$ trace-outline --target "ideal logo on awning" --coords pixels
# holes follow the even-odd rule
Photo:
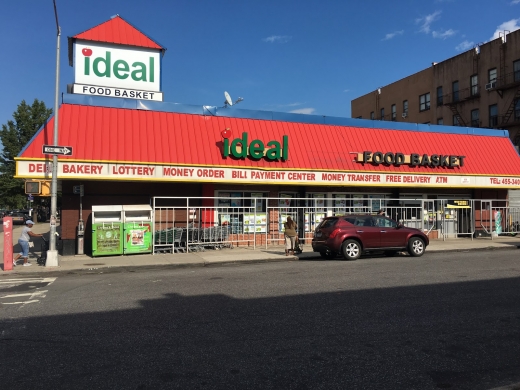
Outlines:
[[[243,132],[241,138],[236,138],[230,141],[231,132],[229,128],[227,128],[221,132],[223,139],[223,157],[226,158],[230,156],[240,159],[248,157],[258,160],[259,159],[264,158],[271,161],[279,160],[286,161],[288,158],[288,136],[284,135],[281,142],[274,140],[267,141],[266,143],[259,139],[254,139],[248,142],[249,136],[248,132]]]

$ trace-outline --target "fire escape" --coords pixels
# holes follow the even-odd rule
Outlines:
[[[505,91],[511,90],[515,90],[514,93],[506,105],[507,109],[501,117],[500,121],[496,120],[496,127],[506,128],[520,125],[520,117],[516,114],[514,115],[517,104],[520,98],[520,70],[513,69],[514,71],[506,74],[506,51],[507,47],[506,38],[507,30],[504,33],[500,33],[502,38],[502,43],[500,47],[499,56],[500,76],[495,83],[492,82],[485,86],[487,90],[495,89],[500,97],[503,99]],[[510,123],[510,121],[513,116],[513,119]]]
[[[475,85],[468,88],[453,92],[449,94],[444,97],[444,104],[448,106],[457,120],[459,126],[466,127],[467,123],[464,119],[460,112],[465,102],[475,99],[480,98],[480,86]],[[474,49],[473,58],[473,74],[478,74],[479,66],[479,62],[480,54],[479,45],[476,45]]]

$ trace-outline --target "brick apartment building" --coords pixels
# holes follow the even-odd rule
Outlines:
[[[520,30],[502,35],[497,39],[477,46],[470,50],[441,62],[433,64],[428,68],[352,100],[351,105],[352,118],[359,118],[377,120],[466,127],[476,127],[508,130],[511,139],[518,151],[520,144]]]

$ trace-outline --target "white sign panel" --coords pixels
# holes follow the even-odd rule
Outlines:
[[[77,94],[111,97],[124,98],[128,98],[146,100],[159,101],[163,101],[163,92],[140,91],[128,89],[95,86],[89,85],[73,84],[72,93]]]
[[[74,51],[75,83],[79,84],[110,87],[140,91],[160,91],[160,51],[156,49],[132,48],[98,42],[76,41]]]
[[[266,171],[255,169],[208,167],[164,165],[129,164],[85,162],[58,161],[58,175],[59,179],[78,178],[101,180],[144,180],[149,181],[210,182],[253,184],[265,183],[270,184],[274,183],[281,184],[336,186],[347,186],[440,187],[486,188],[507,188],[520,189],[520,177],[443,175],[398,174],[355,172],[344,173],[339,172],[273,170]],[[17,161],[17,178],[48,178],[51,171],[52,162],[24,161]]]

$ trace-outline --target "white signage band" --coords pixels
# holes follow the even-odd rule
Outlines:
[[[136,90],[108,87],[88,85],[77,84],[73,84],[72,93],[77,94],[111,97],[122,98],[128,98],[146,100],[159,101],[163,101],[163,93],[161,92],[142,91]]]
[[[190,166],[133,164],[58,161],[58,179],[72,179],[76,178],[98,180],[138,180],[172,182],[210,182],[253,184],[299,184],[333,186],[371,186],[414,187],[418,186],[431,187],[494,188],[520,189],[520,177],[447,175],[439,174],[408,174],[364,172],[335,172],[300,170],[296,171],[286,170],[266,170],[251,169]],[[52,162],[18,160],[16,164],[17,168],[17,178],[49,179],[52,172]]]

